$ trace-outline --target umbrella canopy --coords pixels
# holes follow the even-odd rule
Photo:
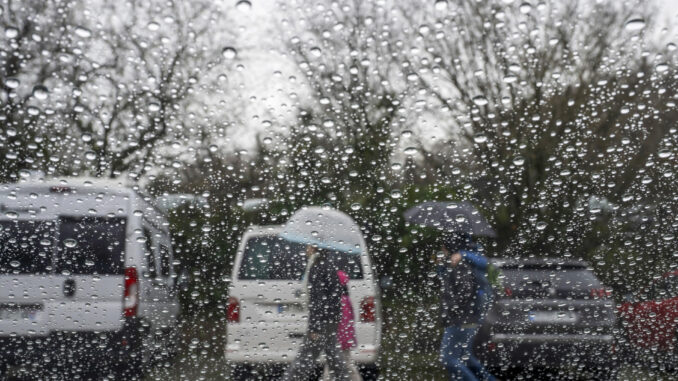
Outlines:
[[[466,201],[454,202],[444,202],[428,201],[417,205],[405,211],[404,216],[406,220],[411,223],[437,228],[449,232],[456,232],[465,233],[477,236],[496,237],[496,233],[487,221],[472,204]]]
[[[340,251],[352,253],[360,253],[363,241],[363,237],[359,227],[350,216],[340,211],[327,207],[310,206],[301,209],[294,213],[283,227],[280,235],[285,239],[291,241],[309,245],[315,245],[320,248]]]

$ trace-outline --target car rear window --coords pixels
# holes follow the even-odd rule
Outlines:
[[[57,272],[68,272],[72,274],[103,274],[120,275],[124,273],[124,257],[126,222],[125,218],[85,217],[61,217],[59,223],[59,236]]]
[[[271,280],[301,280],[305,270],[307,261],[305,245],[288,241],[273,235],[249,238],[245,247],[241,264],[238,274],[238,279],[252,280],[256,279]],[[338,259],[338,267],[348,273],[351,279],[362,279],[363,275],[358,254],[352,254],[341,252],[333,252],[332,255],[336,255]]]
[[[54,244],[54,223],[50,221],[33,221],[11,220],[9,221],[0,221],[0,274],[42,274],[51,272]]]
[[[573,298],[581,298],[588,297],[592,289],[596,289],[602,287],[601,283],[595,276],[592,271],[582,267],[572,268],[560,268],[520,269],[512,267],[501,269],[503,287],[509,290],[512,298],[549,298],[553,297],[562,298],[572,297]]]

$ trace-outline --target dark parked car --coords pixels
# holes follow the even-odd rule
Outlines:
[[[531,259],[520,261],[516,260],[494,261],[495,266],[500,269],[500,289],[495,292],[496,300],[477,336],[475,353],[500,377],[516,371],[541,371],[548,368],[563,367],[575,367],[593,371],[595,379],[604,379],[609,377],[614,350],[615,307],[609,291],[600,282],[585,262],[559,259]]]
[[[631,357],[637,359],[673,362],[678,354],[678,347],[676,343],[678,336],[678,270],[665,273],[649,284],[649,286],[638,291],[636,295],[626,297],[624,302],[619,306],[619,317],[624,333],[623,347]]]

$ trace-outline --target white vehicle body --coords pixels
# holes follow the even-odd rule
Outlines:
[[[100,348],[103,357],[109,360],[119,354],[121,363],[127,361],[126,355],[133,352],[147,362],[156,350],[161,352],[176,326],[179,304],[174,292],[174,275],[171,240],[167,220],[152,206],[150,199],[113,181],[81,178],[71,178],[57,181],[36,181],[0,185],[0,344],[20,352],[34,343],[52,343],[58,346],[65,337],[71,339],[66,347],[75,351],[82,349],[89,357]],[[15,360],[9,350],[0,355],[0,362],[11,363]],[[49,357],[50,345],[40,345],[44,351],[37,356]]]
[[[227,331],[226,357],[233,365],[244,364],[251,366],[267,364],[284,364],[292,362],[306,333],[307,323],[307,312],[304,307],[301,276],[296,279],[265,279],[249,276],[243,279],[245,260],[249,243],[262,237],[274,237],[282,242],[288,242],[279,237],[281,226],[253,226],[242,237],[234,263],[229,294],[229,314],[237,307],[239,314],[239,322],[228,320]],[[360,275],[353,276],[348,285],[350,299],[354,310],[357,345],[352,351],[352,358],[358,365],[374,365],[377,360],[380,347],[381,331],[381,318],[380,303],[365,240],[361,237],[361,254],[354,254],[358,260]],[[373,321],[363,321],[363,308],[372,301]],[[306,266],[306,258],[302,248],[301,252],[296,252],[301,260],[295,267],[303,272]],[[273,266],[285,266],[285,263],[269,263]]]

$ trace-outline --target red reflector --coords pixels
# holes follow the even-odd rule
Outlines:
[[[227,305],[227,322],[232,323],[236,323],[240,322],[240,307],[238,299],[234,297],[229,297]]]
[[[376,311],[375,298],[371,296],[365,298],[361,301],[360,308],[360,322],[374,322],[376,319]]]
[[[139,281],[137,271],[133,266],[125,269],[124,287],[123,308],[123,313],[124,317],[133,317],[137,315],[139,296]]]
[[[506,296],[508,297],[512,297],[512,289],[508,287],[505,287],[504,291]]]

